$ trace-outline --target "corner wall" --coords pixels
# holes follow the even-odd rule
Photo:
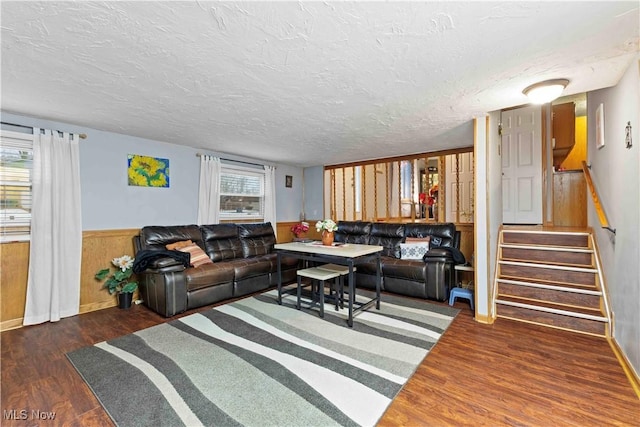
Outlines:
[[[636,372],[640,374],[640,226],[640,54],[633,61],[617,85],[613,87],[587,93],[588,158],[592,166],[591,173],[604,208],[612,227],[616,229],[615,235],[601,228],[595,212],[592,200],[588,200],[588,223],[594,229],[615,319],[614,338]],[[596,110],[601,103],[604,107],[604,147],[596,149]],[[625,148],[625,129],[627,122],[631,122],[633,145],[630,149]]]

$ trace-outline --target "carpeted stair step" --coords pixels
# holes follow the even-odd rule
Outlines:
[[[589,234],[584,232],[541,231],[539,230],[503,230],[502,243],[509,244],[520,244],[550,246],[588,248],[589,246]]]
[[[593,251],[587,248],[547,246],[529,245],[500,244],[501,259],[512,261],[519,261],[535,263],[546,263],[558,265],[570,266],[588,268],[594,266],[593,259]]]
[[[597,269],[535,263],[499,260],[498,263],[498,278],[504,278],[516,280],[529,281],[533,280],[562,285],[563,284],[575,284],[596,287],[596,281]]]
[[[593,287],[577,285],[565,286],[543,283],[505,279],[498,279],[498,298],[505,296],[512,296],[532,300],[550,302],[565,306],[586,308],[594,310],[600,310],[602,293]]]
[[[593,310],[582,308],[571,307],[545,302],[531,300],[509,296],[499,296],[496,300],[497,317],[526,322],[598,336],[606,336],[606,331],[608,320],[599,310]]]

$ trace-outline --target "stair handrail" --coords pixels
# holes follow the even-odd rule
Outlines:
[[[608,220],[600,199],[598,196],[597,190],[592,178],[590,171],[591,165],[586,163],[586,161],[582,161],[582,167],[586,182],[589,189],[600,224],[602,228],[616,234],[616,229],[612,228]]]

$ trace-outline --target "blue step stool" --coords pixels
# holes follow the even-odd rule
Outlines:
[[[469,300],[470,305],[472,310],[474,310],[474,300],[473,291],[470,289],[466,289],[458,287],[454,287],[456,288],[451,289],[449,299],[449,304],[451,307],[454,303],[456,297],[465,299]]]

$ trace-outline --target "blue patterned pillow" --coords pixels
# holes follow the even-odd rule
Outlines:
[[[401,255],[400,259],[422,260],[424,256],[429,249],[429,243],[401,243],[400,246]]]

